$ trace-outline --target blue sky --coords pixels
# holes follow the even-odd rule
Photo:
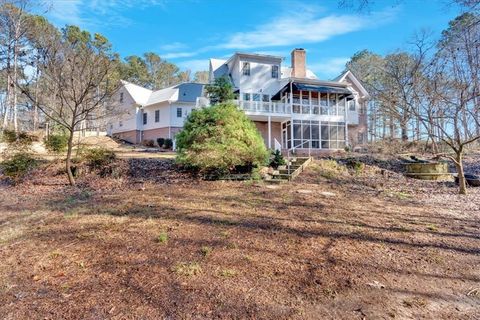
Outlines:
[[[114,48],[122,57],[152,51],[186,69],[196,70],[208,70],[208,58],[226,58],[236,51],[266,53],[285,56],[285,65],[290,65],[289,54],[294,47],[301,47],[307,49],[307,64],[321,79],[331,79],[341,72],[346,61],[357,51],[365,49],[384,54],[406,47],[408,41],[417,30],[426,29],[438,35],[459,12],[456,8],[447,6],[445,0],[376,0],[369,10],[364,12],[338,7],[338,1],[315,1],[203,0],[51,0],[51,5],[47,14],[48,18],[57,25],[75,24],[89,31],[103,33],[112,43]]]

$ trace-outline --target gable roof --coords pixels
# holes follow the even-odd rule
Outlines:
[[[287,77],[291,77],[292,72],[292,68],[290,67],[281,67],[282,77],[289,78]],[[306,69],[306,78],[309,79],[318,79],[315,73],[309,69]]]
[[[147,102],[149,98],[152,93],[152,91],[143,87],[134,84],[127,81],[121,80],[122,84],[133,99],[137,105],[145,105]]]
[[[335,78],[334,77],[333,81],[340,82],[346,82],[347,77],[359,90],[360,90],[360,92],[364,98],[370,98],[370,96],[368,92],[362,84],[348,68],[347,70]]]
[[[143,106],[147,106],[163,102],[196,102],[197,97],[199,97],[203,95],[204,84],[196,83],[183,83],[166,88],[154,91],[150,90],[126,81],[120,81],[132,97],[137,105]]]
[[[177,101],[182,102],[196,102],[198,97],[199,97],[203,96],[204,90],[204,86],[206,85],[199,83],[183,83],[177,86],[178,89],[177,94]]]

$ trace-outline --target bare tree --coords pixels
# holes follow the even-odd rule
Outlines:
[[[43,57],[37,66],[40,70],[40,77],[37,81],[41,94],[37,94],[36,86],[31,84],[35,80],[35,76],[28,82],[17,83],[18,85],[30,101],[38,103],[38,108],[44,113],[46,117],[64,128],[69,134],[66,161],[66,171],[70,185],[76,184],[71,169],[71,163],[74,134],[78,129],[81,123],[89,119],[105,117],[109,111],[106,106],[114,106],[106,103],[114,92],[114,86],[109,82],[109,78],[115,67],[110,49],[110,44],[103,36],[96,34],[92,37],[89,33],[73,26],[67,26],[60,35],[52,34],[52,38],[45,42],[49,46],[44,48]]]
[[[0,55],[4,61],[7,81],[6,82],[6,105],[3,120],[2,129],[6,129],[9,123],[10,117],[13,124],[14,131],[18,131],[18,94],[16,84],[21,70],[19,70],[20,58],[22,56],[25,45],[25,40],[24,36],[27,31],[27,21],[29,16],[26,10],[30,4],[30,0],[0,0],[0,46],[2,47]]]
[[[469,36],[472,27],[478,28],[478,25],[471,25],[469,14],[464,14],[452,21],[449,28],[443,32],[442,39],[438,42],[436,54],[430,59],[422,59],[425,66],[423,80],[416,83],[417,97],[421,102],[416,115],[423,123],[425,127],[430,128],[430,133],[449,147],[454,153],[438,153],[438,157],[447,157],[455,164],[459,180],[459,194],[466,194],[466,184],[464,176],[463,159],[467,146],[480,139],[478,129],[480,122],[478,115],[478,102],[480,98],[479,81],[480,66],[478,57],[472,56],[472,52],[478,53],[480,49],[478,38]]]

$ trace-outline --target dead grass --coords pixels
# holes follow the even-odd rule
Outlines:
[[[295,182],[272,189],[265,185],[236,182],[213,182],[185,180],[174,175],[163,180],[142,180],[141,188],[135,183],[107,188],[111,181],[84,183],[75,188],[58,185],[29,184],[13,187],[2,186],[0,191],[0,314],[6,319],[46,318],[159,319],[219,318],[286,319],[329,319],[394,318],[475,319],[480,309],[478,294],[480,255],[480,207],[478,191],[472,190],[471,195],[457,199],[450,186],[433,182],[412,184],[386,177],[370,166],[360,175],[341,171],[334,179],[321,178],[317,168],[326,166],[316,164]],[[384,185],[378,186],[381,177]]]

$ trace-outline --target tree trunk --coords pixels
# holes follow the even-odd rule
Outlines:
[[[39,122],[38,115],[38,105],[39,77],[39,72],[40,74],[39,67],[39,58],[37,54],[36,59],[36,69],[35,88],[35,92],[34,90],[35,98],[34,104],[33,121],[33,129],[35,132],[38,128],[38,120]]]
[[[407,125],[406,123],[402,121],[400,124],[401,130],[401,138],[403,142],[407,142],[408,140],[408,130]]]
[[[456,153],[456,158],[455,165],[457,170],[459,181],[459,194],[463,194],[463,195],[467,194],[466,185],[466,181],[464,176],[463,163],[463,151],[459,151],[457,152]]]
[[[66,171],[70,185],[73,186],[75,185],[75,182],[73,174],[71,168],[71,161],[73,146],[74,131],[72,130],[73,131],[69,131],[69,136],[67,150],[66,167]]]
[[[4,130],[6,130],[8,126],[8,121],[10,110],[11,100],[12,96],[11,91],[11,80],[10,59],[10,52],[8,48],[7,57],[7,64],[6,68],[7,78],[7,83],[6,102],[5,111],[2,128]]]
[[[18,133],[18,121],[17,90],[18,56],[18,46],[19,32],[20,22],[19,24],[15,30],[15,38],[13,50],[13,65],[12,84],[12,88],[13,96],[11,109],[13,110],[13,117],[14,131]]]
[[[392,116],[391,117],[390,115],[389,120],[390,136],[392,140],[395,139],[396,135],[395,134],[395,125],[394,120]]]

